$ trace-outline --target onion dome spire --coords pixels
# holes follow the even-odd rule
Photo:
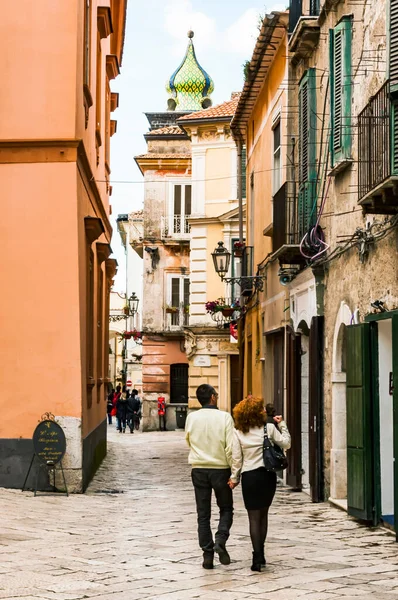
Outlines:
[[[214,82],[207,73],[201,66],[197,60],[192,39],[195,36],[193,31],[188,32],[189,43],[183,61],[170,78],[167,84],[166,89],[169,95],[168,104],[168,109],[174,111],[196,111],[211,107],[212,103],[210,96],[214,89]]]

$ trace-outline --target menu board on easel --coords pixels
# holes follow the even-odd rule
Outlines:
[[[55,465],[63,459],[66,451],[66,439],[64,431],[59,424],[52,420],[43,420],[37,426],[33,434],[33,442],[34,452],[38,459],[47,465]]]

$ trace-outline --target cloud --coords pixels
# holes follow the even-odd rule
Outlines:
[[[186,47],[186,39],[184,33],[193,30],[202,48],[210,49],[232,54],[238,54],[249,58],[252,54],[258,34],[259,9],[254,7],[246,9],[236,21],[224,30],[219,27],[215,19],[200,11],[194,10],[192,0],[168,0],[165,9],[164,29],[175,41],[172,53],[181,57]],[[262,11],[268,14],[274,10],[279,11],[285,10],[285,5],[280,3],[271,3]]]
[[[253,50],[258,33],[257,25],[259,18],[258,12],[254,7],[245,12],[224,32],[223,39],[223,49],[227,52],[249,55]]]
[[[216,35],[216,24],[215,19],[210,18],[205,13],[198,11],[194,11],[191,0],[169,0],[165,8],[165,17],[164,30],[173,38],[179,42],[174,45],[173,50],[175,54],[181,55],[187,44],[187,40],[184,34],[192,29],[200,39],[202,44],[208,46],[213,46]]]

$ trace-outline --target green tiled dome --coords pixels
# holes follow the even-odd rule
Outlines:
[[[186,111],[195,111],[207,108],[212,104],[210,96],[214,89],[214,84],[212,80],[206,72],[200,65],[197,60],[193,43],[192,38],[194,34],[191,31],[187,34],[190,39],[185,56],[181,64],[173,74],[168,82],[166,89],[170,96],[168,103],[169,110]]]

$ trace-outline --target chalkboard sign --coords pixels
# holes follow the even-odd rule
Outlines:
[[[43,462],[48,465],[55,465],[61,461],[66,451],[66,440],[64,432],[60,425],[51,420],[42,420],[36,428],[33,434],[33,445],[36,456]]]

